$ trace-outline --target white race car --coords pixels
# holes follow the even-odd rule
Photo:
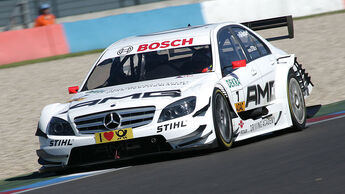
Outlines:
[[[59,167],[76,166],[113,160],[123,159],[146,154],[215,145],[222,149],[229,149],[233,142],[290,127],[301,129],[305,128],[306,116],[305,98],[311,93],[312,85],[310,78],[297,62],[294,55],[290,55],[272,45],[254,31],[264,29],[287,26],[289,32],[287,36],[274,37],[269,40],[293,37],[292,16],[243,23],[222,23],[191,27],[127,38],[114,43],[103,52],[80,87],[70,87],[69,92],[75,94],[69,102],[47,105],[42,111],[36,134],[39,138],[40,148],[37,152],[42,170]]]

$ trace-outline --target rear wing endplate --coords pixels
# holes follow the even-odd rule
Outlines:
[[[289,39],[295,38],[294,37],[293,20],[291,14],[290,16],[286,16],[274,18],[259,20],[248,22],[240,23],[245,26],[255,31],[270,29],[275,28],[283,27],[287,26],[288,31],[288,35],[284,35],[275,37],[268,38],[265,40],[272,41],[290,38]]]

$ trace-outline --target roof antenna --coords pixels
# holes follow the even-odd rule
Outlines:
[[[191,27],[191,23],[190,25],[189,23],[187,27]]]

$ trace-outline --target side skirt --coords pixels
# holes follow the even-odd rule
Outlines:
[[[289,121],[290,117],[289,118],[290,114],[288,111],[284,111],[283,104],[273,104],[267,107],[269,111],[269,113],[259,118],[252,118],[245,120],[240,120],[237,124],[235,123],[234,131],[236,131],[237,132],[235,136],[235,141],[239,141],[250,138],[256,136],[284,129],[290,127],[291,125]]]

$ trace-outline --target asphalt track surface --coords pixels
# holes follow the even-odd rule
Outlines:
[[[200,151],[176,154],[160,155],[143,158],[128,162],[131,167],[124,169],[69,182],[30,191],[27,193],[40,193],[44,194],[65,193],[83,194],[92,193],[345,193],[345,125],[345,117],[315,124],[300,132],[294,132],[289,129],[236,143],[233,148],[227,151]],[[120,164],[112,164],[114,169]]]

